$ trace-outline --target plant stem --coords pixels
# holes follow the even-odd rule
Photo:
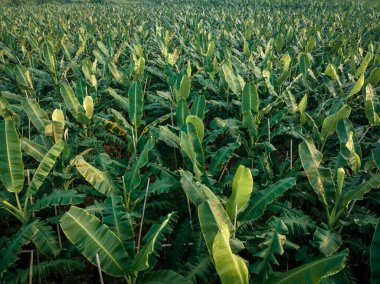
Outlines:
[[[138,239],[137,247],[137,251],[139,251],[140,247],[142,231],[143,222],[144,218],[145,211],[147,198],[150,182],[150,178],[148,178],[148,182],[147,183],[145,195],[142,214],[140,225]]]

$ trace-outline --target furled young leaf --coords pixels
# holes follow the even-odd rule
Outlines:
[[[233,253],[230,246],[230,238],[231,236],[226,224],[223,224],[215,237],[212,248],[212,253],[215,265],[216,270],[223,284],[236,283],[249,283],[248,279],[249,275],[247,266],[244,260],[240,257],[234,254]]]
[[[227,213],[232,221],[242,209],[248,202],[252,192],[253,186],[253,178],[250,170],[242,165],[240,165],[234,176],[232,184],[232,193],[228,200],[227,205]]]
[[[289,189],[293,187],[296,183],[296,178],[285,178],[269,186],[265,189],[258,191],[254,191],[250,199],[249,205],[247,207],[240,216],[241,219],[247,221],[256,220],[261,217],[264,213],[267,206],[280,197]]]
[[[140,126],[142,117],[143,115],[144,99],[142,87],[140,82],[134,82],[129,89],[128,94],[129,111],[128,115],[131,122],[136,128]]]
[[[19,192],[22,190],[24,182],[24,167],[22,159],[21,145],[19,139],[14,122],[11,120],[0,121],[0,177],[3,184],[6,189],[10,192]]]
[[[307,283],[319,283],[321,279],[335,274],[342,270],[345,266],[348,253],[348,249],[328,257],[326,257],[307,263],[296,268],[292,269],[285,273],[273,274],[268,280],[263,283],[267,284],[284,284]]]
[[[63,216],[60,221],[61,227],[66,236],[69,240],[93,265],[96,265],[96,254],[98,254],[102,270],[106,273],[112,276],[119,277],[125,275],[128,268],[131,262],[120,240],[106,225],[102,224],[98,218],[90,214],[86,210],[73,206]]]

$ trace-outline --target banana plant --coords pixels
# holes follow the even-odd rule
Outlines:
[[[42,218],[36,217],[36,213],[44,209],[58,205],[77,204],[81,203],[85,197],[73,190],[65,192],[54,191],[46,196],[40,197],[39,190],[46,180],[65,147],[65,142],[62,140],[57,141],[49,150],[44,151],[40,151],[40,145],[26,140],[22,140],[27,153],[33,152],[39,158],[40,162],[38,167],[34,172],[32,179],[24,175],[24,166],[22,158],[22,144],[15,124],[12,119],[6,119],[0,122],[0,138],[2,142],[0,148],[0,174],[1,182],[7,192],[1,195],[0,200],[0,208],[18,220],[21,224],[20,229],[10,238],[3,245],[0,250],[2,254],[2,261],[0,267],[0,274],[5,273],[19,258],[19,254],[23,246],[32,242],[40,253],[49,258],[55,258],[60,252],[60,248],[53,227]],[[27,177],[28,183],[24,182]]]

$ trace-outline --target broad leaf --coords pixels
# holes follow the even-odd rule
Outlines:
[[[3,184],[6,189],[10,192],[19,192],[22,190],[24,182],[24,167],[22,159],[21,144],[13,121],[9,120],[0,121],[0,177]]]
[[[62,230],[70,241],[93,265],[96,265],[96,253],[98,253],[101,266],[103,271],[112,276],[119,277],[125,275],[131,261],[130,260],[120,240],[107,226],[102,224],[98,218],[90,214],[83,209],[73,206],[63,216],[60,221]]]

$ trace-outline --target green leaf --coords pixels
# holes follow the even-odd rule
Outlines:
[[[112,276],[119,277],[125,275],[131,261],[130,260],[120,240],[107,226],[102,224],[98,218],[90,214],[86,210],[73,206],[71,206],[70,210],[66,212],[60,220],[61,228],[71,243],[94,265],[96,265],[96,253],[98,253],[101,266],[104,272]]]
[[[67,108],[76,120],[80,119],[80,114],[84,113],[83,109],[78,100],[73,90],[69,84],[65,83],[64,83],[60,89],[60,92],[64,100],[65,104]]]
[[[171,270],[158,270],[145,275],[141,282],[141,283],[146,284],[176,284],[180,283],[187,284],[191,284],[192,282],[188,280],[178,273]]]
[[[143,116],[144,98],[141,83],[139,82],[134,82],[129,89],[128,94],[129,111],[128,115],[131,122],[136,128],[140,126],[142,117]]]
[[[37,222],[35,221],[28,224],[24,224],[10,239],[3,247],[0,251],[1,258],[0,267],[0,276],[4,272],[14,263],[19,259],[19,254],[21,251],[22,247],[30,241],[30,236],[32,236],[33,225]]]
[[[61,206],[68,205],[74,205],[79,204],[83,202],[86,196],[85,194],[79,194],[77,191],[73,190],[53,190],[50,194],[46,195],[35,200],[35,202],[31,205],[28,208],[30,212],[37,211],[43,209],[61,205]]]
[[[201,143],[202,143],[204,136],[204,126],[203,122],[198,116],[192,115],[188,115],[186,119],[186,123],[189,124],[191,123],[195,127],[197,135]]]
[[[367,82],[373,86],[375,86],[379,83],[380,79],[380,67],[375,67],[371,72],[369,78],[368,76]]]
[[[205,163],[204,154],[200,138],[197,132],[197,128],[195,127],[193,123],[186,123],[186,124],[181,131],[180,138],[180,144],[181,150],[187,157],[191,162],[193,171],[198,179],[202,176],[205,170]]]
[[[116,188],[112,181],[112,180],[108,173],[104,171],[101,171],[85,161],[83,157],[79,156],[75,161],[75,165],[77,170],[86,180],[88,182],[98,191],[104,195],[109,196],[115,192]]]
[[[357,77],[361,75],[366,69],[368,65],[372,58],[372,55],[369,51],[364,58],[362,63],[356,71],[355,73],[355,77]]]
[[[185,100],[189,97],[191,88],[191,79],[186,75],[182,78],[178,94],[180,96],[176,98],[178,102],[181,99]]]
[[[38,161],[41,162],[45,156],[48,151],[45,147],[28,139],[23,137],[23,138],[20,139],[21,145],[22,150],[28,155],[32,157]]]
[[[370,256],[371,276],[371,283],[374,284],[379,284],[380,282],[380,219],[379,219],[377,224],[375,230],[372,241],[370,251]]]
[[[239,141],[234,141],[236,142],[230,143],[228,145],[221,148],[215,153],[213,154],[210,162],[209,171],[212,175],[216,175],[217,173],[221,171],[225,163],[227,163],[231,158],[235,150],[239,148],[241,144]]]
[[[122,242],[124,245],[128,241],[132,241],[133,244],[134,234],[131,217],[130,217],[125,208],[122,197],[120,196],[111,195],[104,201],[105,209],[103,213],[103,224],[107,225],[115,234]]]
[[[202,203],[198,207],[198,216],[204,238],[211,257],[213,256],[213,243],[216,236],[223,226],[226,225],[231,235],[234,233],[235,229],[231,222],[229,217],[227,213],[224,209],[220,202],[210,199]]]
[[[24,182],[24,167],[22,159],[21,144],[13,121],[9,120],[0,121],[0,177],[3,184],[6,189],[10,192],[19,192],[22,190]]]
[[[128,98],[122,96],[117,94],[114,89],[108,88],[107,91],[111,97],[113,97],[118,105],[122,108],[123,111],[127,112],[129,109],[129,103]]]
[[[240,218],[245,221],[249,221],[256,220],[261,217],[264,213],[267,206],[283,195],[286,191],[296,185],[296,178],[285,178],[271,185],[266,189],[258,191],[254,191],[251,197],[249,204],[245,210],[241,214]]]
[[[205,202],[209,199],[216,202],[220,202],[210,189],[206,186],[197,181],[190,172],[184,171],[180,171],[181,176],[181,180],[180,180],[183,190],[194,204],[197,207],[204,202]]]
[[[197,116],[202,120],[204,119],[204,115],[206,106],[206,100],[204,95],[198,95],[195,99],[192,105],[190,114],[192,115],[196,115]]]
[[[336,252],[340,247],[342,243],[342,238],[340,234],[331,230],[318,227],[315,232],[314,234],[313,241],[317,248],[318,247],[321,253],[326,256],[329,256]]]
[[[335,66],[332,64],[328,64],[328,66],[327,66],[325,71],[325,75],[329,76],[330,78],[336,81],[339,81],[339,76],[336,71]]]
[[[133,166],[130,171],[126,172],[125,175],[125,182],[129,191],[133,191],[135,189],[139,186],[141,182],[140,169],[146,165],[148,163],[149,159],[149,153],[153,148],[155,143],[153,137],[150,136],[147,141],[142,151],[141,152],[137,158],[137,153],[134,154],[134,161]]]
[[[263,283],[266,284],[287,284],[310,283],[319,283],[321,279],[335,274],[342,270],[345,266],[346,260],[347,260],[348,250],[346,250],[331,256],[322,258],[308,263],[293,269],[285,273],[281,273],[275,274]]]
[[[59,254],[60,250],[59,246],[58,245],[58,241],[55,235],[56,235],[55,231],[53,229],[49,224],[44,221],[39,221],[35,223],[34,222],[32,229],[32,235],[31,240],[35,245],[40,252],[45,255],[51,257],[55,257]]]
[[[306,140],[299,145],[299,155],[304,169],[308,178],[310,184],[318,196],[321,201],[328,207],[334,199],[335,193],[335,185],[333,181],[332,174],[330,169],[323,168],[320,166],[323,157],[322,153],[317,150],[312,142],[308,140]]]
[[[366,88],[365,107],[365,112],[369,122],[372,125],[376,125],[380,123],[380,118],[375,109],[374,98],[376,97],[376,93],[374,88],[369,84],[367,84]]]
[[[29,185],[28,192],[29,195],[32,195],[36,193],[43,183],[48,174],[55,164],[59,156],[63,150],[65,146],[65,142],[63,140],[59,140],[47,153],[39,165],[33,176],[33,177]]]
[[[349,117],[351,110],[351,109],[348,105],[344,105],[337,113],[329,115],[323,122],[320,136],[322,141],[324,141],[331,135],[336,131],[336,127],[337,123],[341,120]]]
[[[229,240],[231,236],[227,227],[224,223],[215,237],[212,248],[212,253],[215,265],[216,270],[223,284],[236,283],[249,283],[248,279],[249,275],[247,266],[244,260],[240,257],[234,254],[231,249]]]
[[[169,213],[166,218],[161,218],[159,224],[154,224],[146,235],[144,239],[144,246],[139,250],[134,259],[132,266],[134,272],[142,271],[149,268],[149,256],[157,250],[156,243],[158,243],[160,238],[162,238],[166,227],[170,227],[169,222],[173,215],[173,213]]]
[[[258,93],[255,84],[252,82],[250,82],[245,85],[243,90],[242,97],[241,108],[243,113],[249,111],[253,113],[257,113],[259,112],[259,108],[260,102]]]
[[[310,60],[309,56],[305,53],[302,53],[299,58],[299,68],[304,77],[305,76],[307,75],[307,72],[310,67]]]
[[[188,116],[190,111],[185,100],[184,99],[180,99],[178,103],[176,114],[176,119],[177,123],[180,128],[185,124],[187,116]]]
[[[354,200],[360,200],[362,199],[364,194],[368,193],[371,189],[380,187],[380,173],[378,174],[373,176],[367,181],[363,183],[358,187],[355,187],[349,190],[344,192],[341,198],[341,203],[343,204],[339,207],[341,208],[346,208],[351,201]]]
[[[32,123],[42,135],[43,134],[45,133],[45,128],[50,122],[46,113],[39,105],[37,101],[35,99],[27,98],[23,98],[22,101],[22,106],[28,117]]]
[[[50,73],[55,74],[56,72],[56,62],[53,49],[51,45],[47,40],[46,42],[44,42],[42,50],[42,54],[44,59],[45,66],[46,66]]]
[[[240,96],[241,88],[239,81],[234,72],[230,64],[231,63],[224,63],[222,66],[222,70],[224,74],[224,77],[230,89],[235,95]]]
[[[361,89],[364,83],[364,74],[362,74],[358,80],[352,88],[349,93],[347,97],[345,98],[348,99],[359,92]]]
[[[227,205],[227,212],[231,220],[234,220],[235,217],[242,209],[248,202],[252,192],[253,186],[253,178],[250,169],[240,165],[234,176],[232,184],[232,193],[228,200]],[[237,207],[237,213],[235,208]]]

